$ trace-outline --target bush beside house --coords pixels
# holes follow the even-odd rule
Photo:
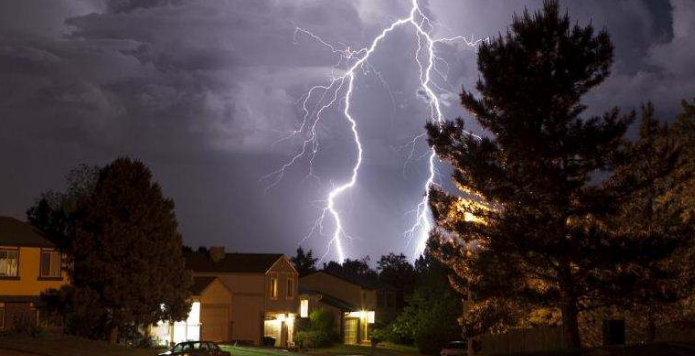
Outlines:
[[[310,321],[307,329],[298,331],[295,337],[297,344],[302,348],[314,348],[331,346],[336,341],[337,337],[334,332],[332,327],[333,323],[333,316],[329,311],[322,309],[318,309],[311,312],[309,316]]]

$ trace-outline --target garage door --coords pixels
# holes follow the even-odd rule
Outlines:
[[[220,342],[229,340],[229,334],[228,330],[230,322],[228,317],[230,305],[228,304],[203,304],[201,308],[201,326],[202,340]]]
[[[358,339],[358,335],[359,319],[355,318],[345,318],[344,321],[344,331],[343,344],[357,344]]]

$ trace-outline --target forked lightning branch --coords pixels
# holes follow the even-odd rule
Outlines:
[[[295,43],[302,37],[306,37],[317,42],[336,55],[338,59],[330,79],[324,84],[313,86],[300,99],[303,116],[300,126],[280,141],[288,140],[298,135],[303,138],[301,149],[277,170],[261,178],[269,183],[267,189],[270,189],[282,180],[286,170],[302,159],[307,159],[309,164],[307,177],[315,177],[313,164],[320,147],[318,137],[318,129],[325,110],[337,105],[342,105],[342,115],[349,125],[357,152],[350,176],[341,183],[333,186],[326,199],[322,211],[302,241],[316,234],[329,236],[329,240],[322,259],[334,248],[340,263],[345,260],[343,241],[352,238],[346,230],[336,203],[343,194],[357,184],[364,153],[357,122],[351,112],[351,101],[355,86],[356,74],[372,67],[369,61],[372,54],[379,49],[380,44],[395,30],[405,27],[412,28],[414,34],[413,39],[417,46],[413,58],[419,69],[419,80],[422,92],[427,96],[427,119],[433,122],[442,123],[444,119],[439,98],[435,90],[444,91],[434,80],[435,76],[446,80],[446,73],[441,72],[436,63],[442,63],[446,66],[446,61],[436,56],[436,44],[457,41],[469,46],[477,46],[483,39],[473,41],[461,36],[434,38],[434,24],[420,7],[418,0],[412,0],[408,16],[394,21],[377,35],[367,47],[355,50],[348,47],[341,48],[325,41],[319,35],[297,26],[294,35]],[[436,153],[431,151],[428,157],[428,176],[423,185],[424,193],[423,198],[413,210],[415,217],[412,227],[403,233],[408,244],[414,244],[414,257],[418,256],[424,251],[431,224],[431,220],[428,207],[430,187],[435,184],[436,170]],[[324,224],[328,218],[332,219],[333,229],[328,234],[324,228]],[[425,136],[422,134],[415,137],[414,141]]]

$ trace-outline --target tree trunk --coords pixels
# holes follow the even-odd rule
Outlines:
[[[558,274],[560,281],[561,304],[562,322],[563,334],[566,346],[571,349],[577,349],[581,347],[578,319],[578,301],[576,296],[574,283],[569,261],[563,261],[562,266]]]
[[[567,347],[571,349],[576,349],[581,347],[578,319],[577,301],[573,298],[568,298],[568,300],[564,301],[561,309],[562,315],[562,325],[565,342]]]
[[[648,313],[647,338],[649,343],[654,343],[656,340],[656,323],[654,313],[651,307],[649,308],[648,309]]]
[[[118,326],[110,326],[107,333],[107,341],[109,344],[113,344],[117,343],[118,339],[118,330],[119,332]]]

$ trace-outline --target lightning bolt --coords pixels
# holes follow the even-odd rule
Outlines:
[[[489,39],[469,40],[462,36],[439,38],[433,38],[434,24],[422,10],[417,0],[412,0],[408,16],[394,21],[373,38],[369,46],[355,50],[347,46],[339,48],[329,43],[310,31],[296,26],[293,40],[297,43],[299,35],[306,35],[338,56],[338,61],[334,66],[329,81],[325,84],[311,87],[300,99],[303,117],[299,128],[277,142],[286,141],[298,135],[302,136],[301,148],[279,169],[263,177],[262,180],[269,182],[267,190],[271,189],[281,181],[287,169],[304,157],[308,157],[309,168],[307,178],[319,179],[314,173],[313,162],[320,148],[317,132],[323,113],[338,102],[344,102],[342,114],[349,125],[357,151],[350,177],[346,182],[333,186],[328,195],[321,213],[300,244],[317,232],[324,235],[324,220],[330,216],[335,223],[326,250],[321,259],[325,258],[334,245],[340,263],[345,260],[343,239],[353,239],[345,230],[340,214],[336,206],[337,199],[356,185],[363,158],[363,147],[357,128],[357,123],[351,114],[351,102],[356,74],[360,71],[366,74],[369,69],[373,70],[385,86],[385,82],[369,62],[370,57],[389,34],[398,28],[407,26],[414,28],[417,47],[415,58],[419,71],[420,86],[428,101],[429,120],[441,124],[444,120],[439,99],[434,89],[453,94],[433,81],[433,74],[440,76],[446,83],[448,72],[448,64],[442,59],[436,56],[435,45],[439,43],[457,41],[473,47]],[[404,234],[409,244],[419,234],[418,240],[415,246],[414,257],[419,256],[424,250],[431,225],[428,206],[430,188],[436,184],[435,180],[438,174],[436,167],[436,153],[432,149],[428,159],[429,175],[424,185],[425,193],[422,199],[413,211],[416,216],[414,224]],[[405,163],[412,158],[416,141],[426,136],[422,134],[413,138],[411,151]],[[446,71],[443,73],[437,66],[437,61],[444,63]],[[424,53],[424,64],[421,59]]]

